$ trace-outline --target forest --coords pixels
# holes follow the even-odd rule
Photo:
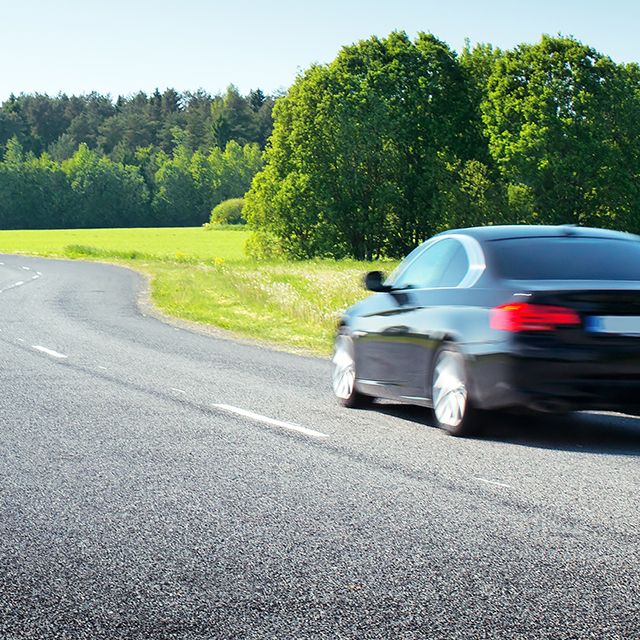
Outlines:
[[[0,228],[7,229],[168,226],[195,226],[208,222],[213,206],[228,199],[242,196],[248,189],[253,177],[262,165],[262,153],[273,128],[272,111],[275,97],[265,95],[258,89],[243,97],[231,85],[224,95],[211,96],[202,91],[179,94],[172,89],[147,95],[141,92],[133,96],[113,99],[93,93],[85,96],[22,95],[10,97],[0,109]]]
[[[333,62],[304,70],[284,95],[268,96],[257,90],[243,97],[233,85],[216,97],[202,92],[178,94],[172,90],[119,98],[114,102],[109,96],[13,96],[0,107],[0,229],[129,226],[193,226],[208,222],[213,206],[245,194],[244,216],[252,233],[246,249],[254,256],[357,258],[399,257],[435,233],[452,227],[505,223],[580,224],[640,232],[640,66],[618,63],[572,37],[543,35],[540,41],[503,51],[488,44],[466,45],[459,54],[432,34],[420,33],[414,41],[401,31],[384,38],[373,37],[342,48]]]

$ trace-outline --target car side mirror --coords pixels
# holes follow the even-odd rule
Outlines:
[[[391,287],[383,284],[384,274],[380,271],[372,271],[365,274],[363,281],[364,287],[370,291],[375,292],[387,292],[391,290]]]

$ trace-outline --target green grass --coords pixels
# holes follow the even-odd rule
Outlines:
[[[31,231],[0,231],[0,253],[18,253],[43,256],[107,261],[129,266],[145,274],[151,283],[151,298],[156,307],[168,315],[181,319],[232,331],[237,335],[322,354],[330,353],[340,311],[364,296],[365,292],[361,285],[362,273],[377,267],[389,272],[396,262],[371,263],[319,260],[295,262],[277,261],[255,261],[243,257],[243,246],[248,232],[238,227],[215,227],[211,228],[177,228]]]
[[[242,259],[246,233],[241,227],[220,227],[214,230],[199,228],[162,228],[106,229],[37,230],[0,231],[0,253],[21,253],[51,257],[79,257],[137,259],[168,261],[174,260],[196,262],[202,261]]]

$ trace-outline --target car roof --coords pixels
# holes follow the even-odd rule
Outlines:
[[[582,237],[636,241],[640,241],[640,236],[624,232],[588,227],[583,227],[572,225],[489,225],[491,226],[475,227],[449,230],[438,235],[462,234],[469,235],[482,242],[509,239],[543,237]]]

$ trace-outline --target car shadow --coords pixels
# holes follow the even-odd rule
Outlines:
[[[477,440],[507,442],[521,446],[602,454],[625,455],[640,456],[640,417],[610,412],[578,412],[563,416],[548,414],[534,414],[490,413],[491,418],[484,426]],[[431,411],[418,406],[376,402],[373,406],[374,410],[402,419],[422,424],[435,428],[435,423]]]

